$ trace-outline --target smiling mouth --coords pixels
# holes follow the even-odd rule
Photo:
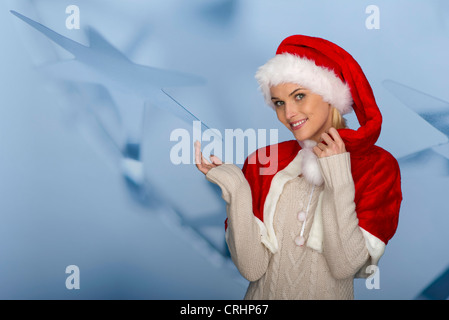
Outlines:
[[[305,118],[307,119],[303,119],[295,122],[290,123],[290,125],[292,129],[293,130],[297,130],[299,129],[307,122],[308,118]]]

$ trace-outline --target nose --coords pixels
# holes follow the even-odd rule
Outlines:
[[[284,112],[285,110],[285,116],[288,120],[296,116],[297,112],[296,107],[294,103],[290,103],[286,102]]]

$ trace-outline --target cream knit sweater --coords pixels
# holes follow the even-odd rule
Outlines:
[[[322,252],[315,251],[306,245],[298,246],[294,240],[299,235],[303,223],[298,218],[298,213],[306,210],[313,187],[301,175],[287,182],[278,201],[273,222],[279,248],[274,254],[262,243],[260,230],[252,211],[252,201],[250,187],[240,168],[232,164],[224,164],[211,169],[205,178],[221,187],[223,199],[227,202],[228,225],[226,239],[233,261],[243,277],[251,281],[244,299],[353,299],[353,280],[356,273],[362,268],[369,264],[369,255],[362,232],[358,225],[354,201],[355,189],[351,174],[349,152],[339,155],[318,159],[325,183],[314,190],[304,232],[306,243],[314,218],[314,214],[320,193],[323,193],[322,203],[323,247]]]

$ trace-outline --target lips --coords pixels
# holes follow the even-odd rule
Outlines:
[[[300,120],[290,123],[290,125],[292,130],[298,130],[306,123],[308,119],[307,118],[305,119]]]

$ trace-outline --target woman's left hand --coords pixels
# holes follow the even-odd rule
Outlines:
[[[209,170],[222,164],[223,164],[221,160],[217,157],[213,155],[210,156],[211,162],[208,161],[202,154],[201,149],[201,145],[199,141],[196,141],[194,145],[195,147],[195,163],[197,167],[202,173],[206,175],[209,171]]]
[[[345,145],[337,130],[332,127],[329,129],[329,133],[324,133],[320,136],[326,144],[321,142],[316,145],[313,149],[314,152],[319,158],[332,156],[334,155],[341,154],[346,152]]]

